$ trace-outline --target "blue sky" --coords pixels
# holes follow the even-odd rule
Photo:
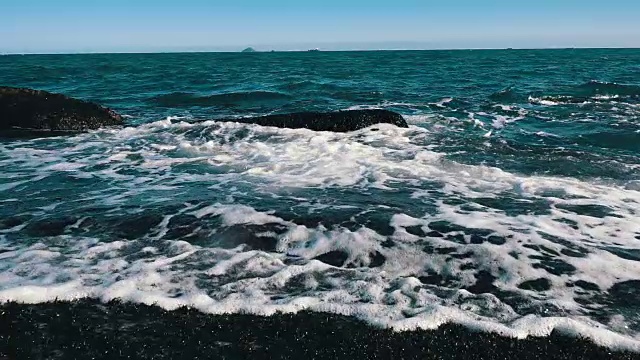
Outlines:
[[[430,48],[559,47],[640,47],[640,0],[611,0],[606,2],[590,0],[398,0],[392,1],[364,0],[208,0],[0,0],[0,52],[117,52],[239,50],[249,45],[261,50],[289,50],[316,47],[327,49]]]

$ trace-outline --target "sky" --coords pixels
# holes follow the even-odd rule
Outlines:
[[[150,52],[161,51],[237,51],[249,46],[262,50],[303,50],[316,47],[323,50],[482,48],[605,47],[640,47],[640,0],[436,0],[211,0],[0,0],[0,53]]]

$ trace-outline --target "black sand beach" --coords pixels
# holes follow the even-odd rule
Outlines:
[[[218,316],[208,315],[192,309],[165,311],[158,307],[117,302],[104,303],[94,300],[86,299],[72,302],[57,302],[34,305],[7,303],[0,306],[0,359],[334,359],[609,359],[639,359],[640,355],[628,352],[616,352],[596,345],[589,341],[554,333],[549,337],[518,340],[470,330],[458,325],[447,325],[433,331],[395,332],[391,330],[372,327],[354,318],[329,314],[305,312],[294,315],[288,314],[266,317],[239,314]]]

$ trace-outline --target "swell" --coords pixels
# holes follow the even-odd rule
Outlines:
[[[246,92],[233,92],[216,94],[203,96],[191,93],[179,92],[175,92],[154,97],[149,100],[158,106],[167,107],[194,106],[212,106],[234,104],[241,103],[280,100],[290,99],[290,96],[284,93],[268,91],[250,91]]]
[[[640,100],[640,86],[628,84],[621,84],[613,82],[603,82],[593,80],[582,84],[570,86],[563,88],[545,90],[530,92],[526,95],[518,89],[513,87],[509,87],[490,94],[488,98],[494,102],[513,103],[518,103],[527,101],[532,104],[541,105],[582,104],[588,102],[606,102],[623,100],[632,102]]]
[[[620,101],[635,102],[640,100],[640,86],[596,81],[589,81],[589,82],[576,86],[571,87],[563,91],[559,91],[554,94],[545,94],[541,93],[533,94],[529,97],[529,102],[533,104],[546,105],[576,104],[593,103],[608,103],[614,101]]]
[[[48,214],[34,213],[30,219],[16,218],[5,224],[8,246],[3,256],[7,284],[20,285],[6,291],[5,299],[16,300],[33,284],[40,287],[33,294],[47,294],[47,301],[57,296],[47,282],[51,273],[78,280],[72,289],[58,286],[62,298],[77,293],[149,302],[165,307],[202,304],[202,311],[292,309],[311,298],[332,300],[303,306],[310,310],[357,314],[372,322],[402,328],[412,324],[437,325],[444,319],[470,321],[470,313],[452,313],[458,304],[513,334],[538,334],[561,322],[581,333],[593,331],[566,318],[582,316],[581,309],[603,305],[598,319],[621,313],[619,304],[632,304],[635,262],[615,261],[587,241],[597,235],[599,245],[635,250],[632,206],[622,198],[635,198],[632,192],[569,179],[519,176],[483,166],[467,166],[442,159],[441,154],[424,151],[424,145],[434,143],[425,130],[388,128],[348,135],[320,134],[258,128],[241,124],[174,124],[167,122],[119,130],[103,140],[50,151],[35,150],[22,145],[5,149],[11,163],[26,162],[23,179],[47,175],[39,181],[26,183],[8,195],[25,199],[10,210],[18,214],[52,204],[37,196],[64,201]],[[14,249],[14,239],[54,239],[71,239],[64,255],[37,247]],[[558,318],[512,328],[500,319],[526,322],[541,313]],[[640,325],[634,313],[624,317],[628,324],[627,335],[636,336]],[[546,300],[560,298],[575,300],[570,313]],[[252,290],[252,298],[235,302],[237,288]],[[612,268],[603,275],[596,264],[606,260]],[[445,309],[434,305],[433,299],[455,305]],[[576,227],[565,238],[566,220]],[[191,297],[198,293],[211,294],[211,299]],[[239,169],[211,174],[223,167]],[[583,194],[581,199],[570,198],[564,194]],[[84,162],[77,158],[82,153],[91,156]],[[71,173],[83,176],[70,182]],[[551,200],[541,191],[553,191]],[[579,291],[574,283],[590,288]],[[380,269],[390,276],[380,279]],[[197,279],[195,289],[187,279]],[[158,280],[145,274],[161,274]]]
[[[576,91],[579,95],[592,97],[599,96],[610,96],[633,97],[640,96],[640,86],[614,83],[615,82],[602,82],[593,80],[576,87]]]
[[[342,91],[346,92],[355,87],[351,86],[346,86],[335,83],[310,80],[302,80],[298,81],[290,81],[278,86],[281,89],[287,91],[297,91],[336,92]]]
[[[496,92],[490,95],[489,99],[496,102],[515,103],[519,102],[526,98],[519,94],[513,87],[509,87],[502,90]]]

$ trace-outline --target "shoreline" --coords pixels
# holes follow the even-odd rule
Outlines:
[[[134,358],[139,359],[200,359],[209,358],[232,359],[256,358],[299,359],[510,359],[588,359],[592,358],[633,359],[640,355],[629,351],[619,351],[599,346],[584,338],[577,338],[554,331],[550,336],[516,339],[470,329],[458,324],[443,325],[434,330],[398,331],[375,327],[355,318],[325,313],[303,312],[295,314],[278,314],[268,317],[245,314],[212,315],[188,308],[167,311],[155,306],[114,301],[105,304],[93,298],[71,301],[60,301],[37,304],[21,304],[13,302],[0,304],[0,324],[8,324],[0,328],[0,359],[90,359]]]

